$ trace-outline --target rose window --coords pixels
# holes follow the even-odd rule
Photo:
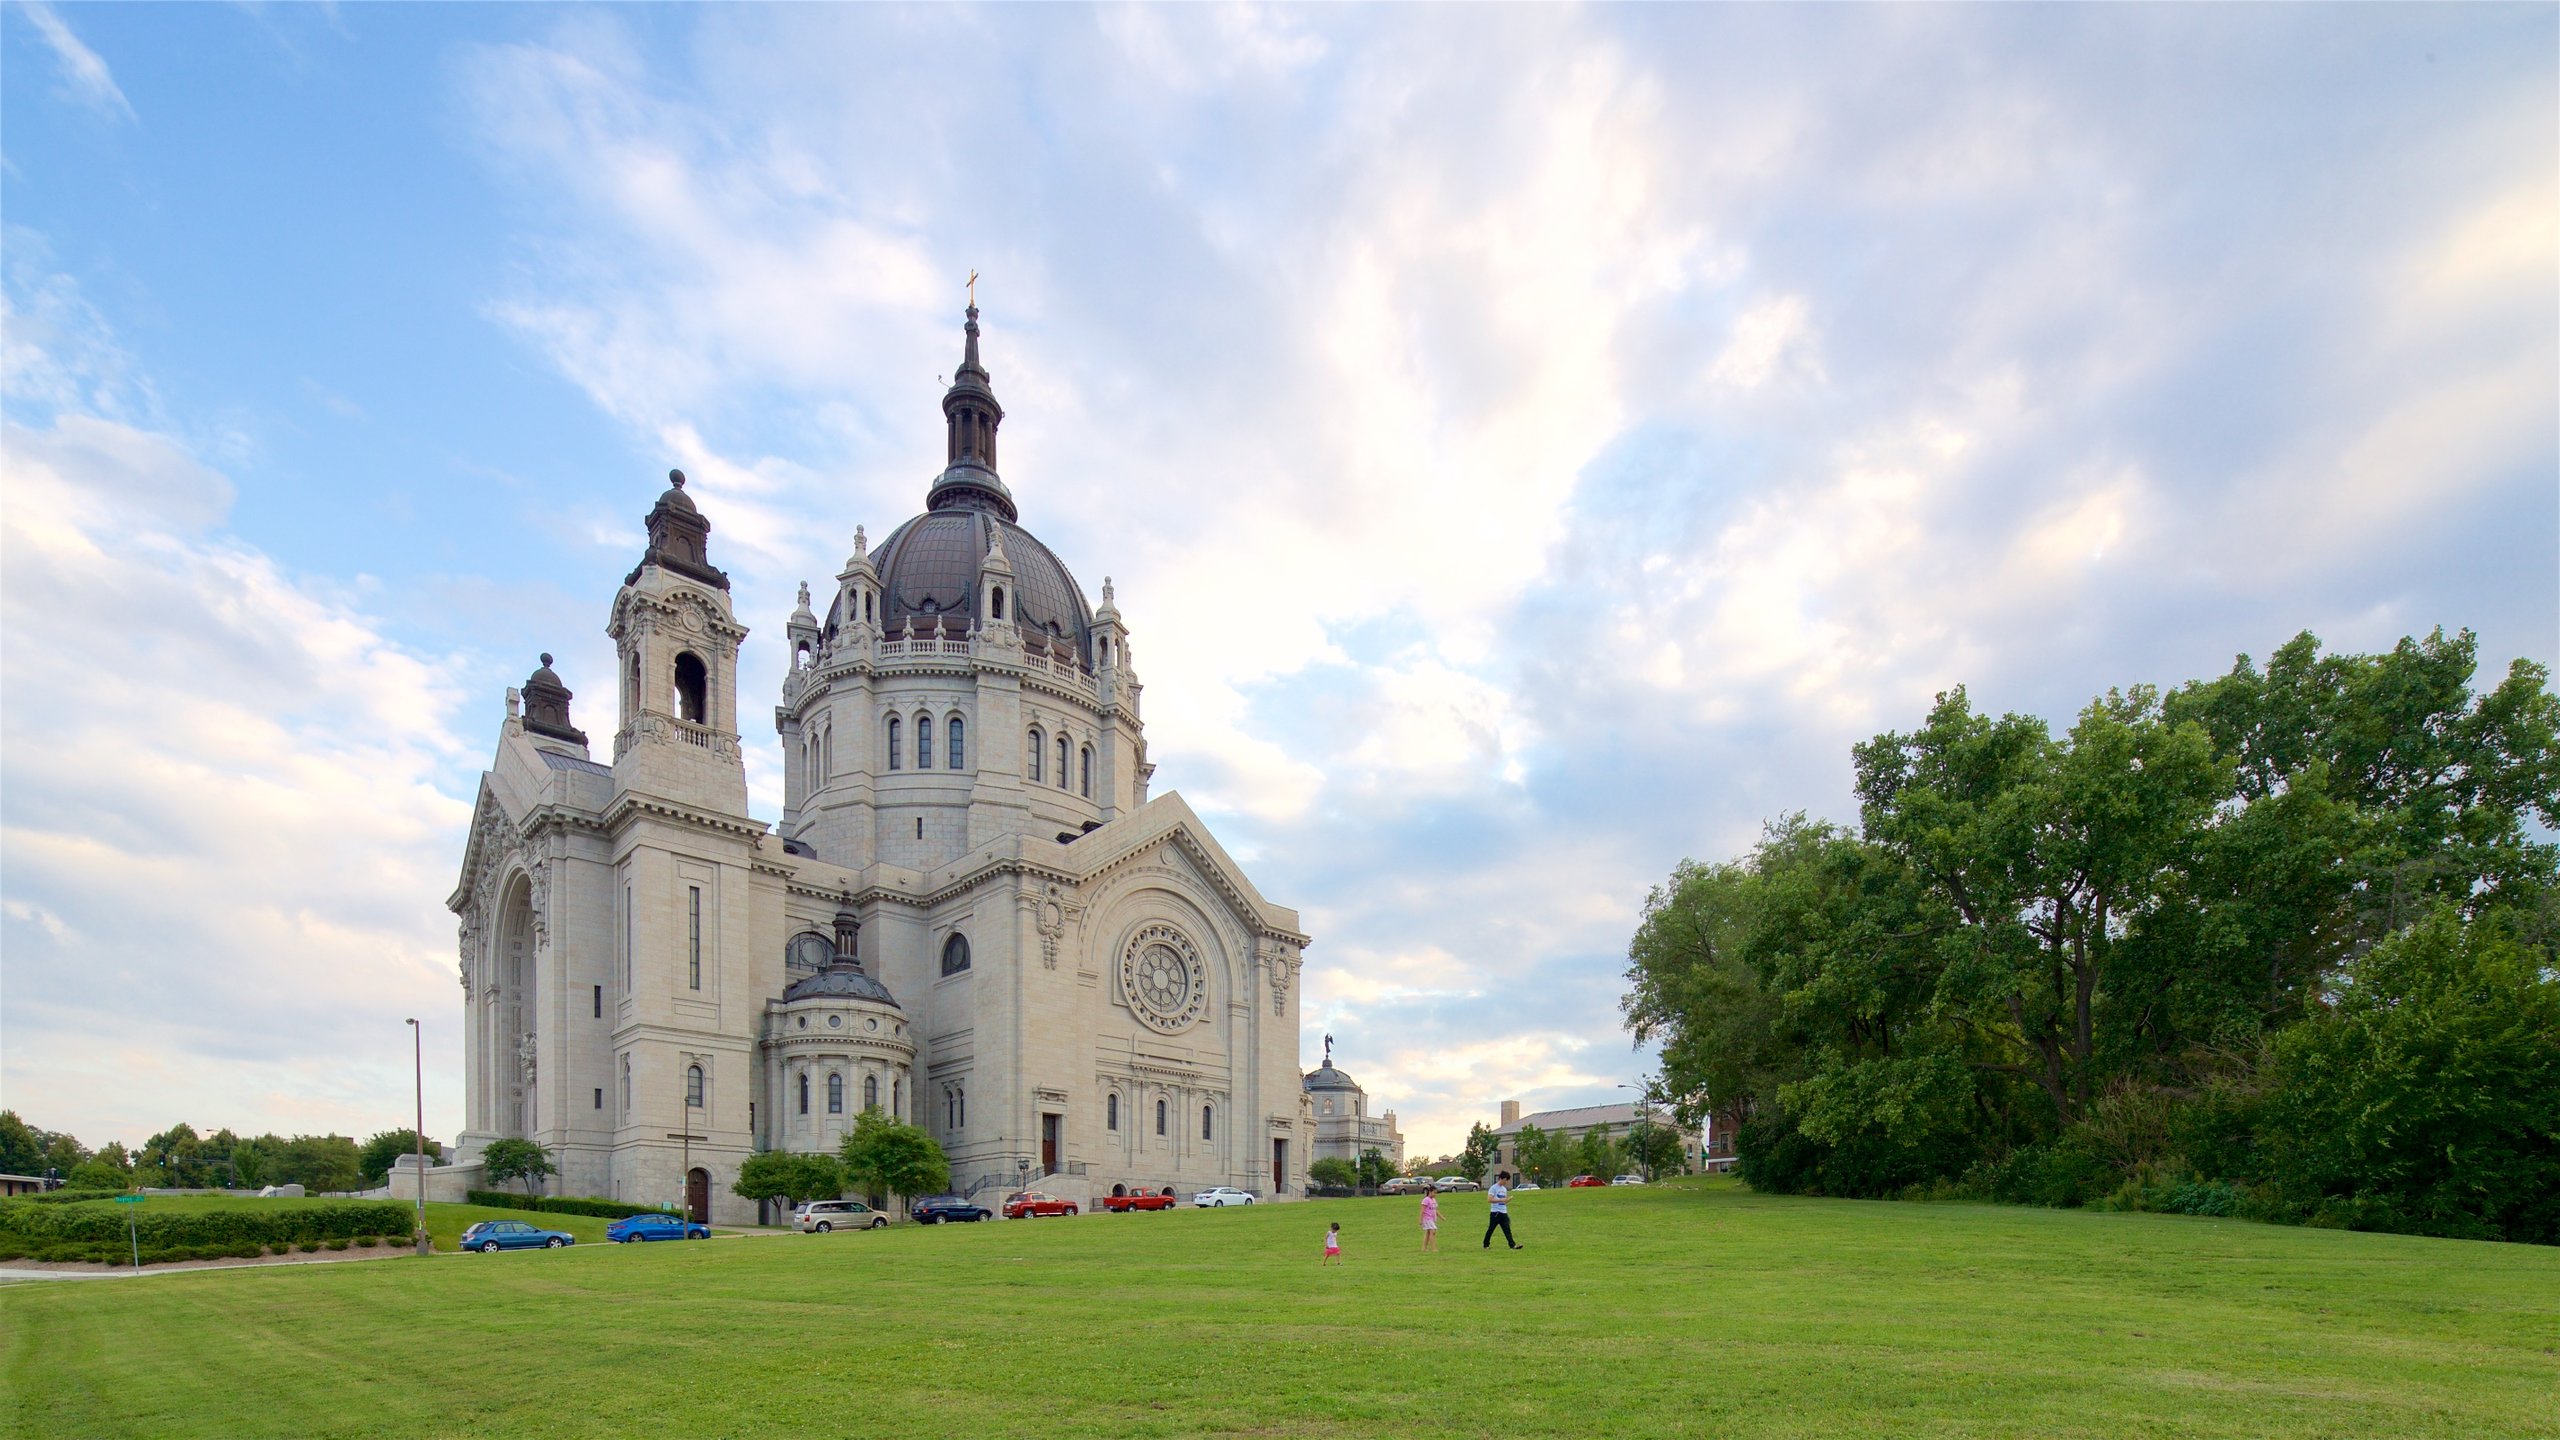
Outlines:
[[[1205,1008],[1205,975],[1196,951],[1189,939],[1168,925],[1145,926],[1125,947],[1121,964],[1122,993],[1133,1012],[1150,1027],[1166,1033],[1178,1032],[1196,1022]]]

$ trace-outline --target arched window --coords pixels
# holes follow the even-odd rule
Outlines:
[[[632,1074],[630,1057],[627,1053],[621,1056],[621,1094],[623,1112],[627,1116],[631,1107],[632,1099]]]
[[[797,1112],[803,1116],[809,1113],[810,1099],[809,1077],[804,1073],[797,1078]]]
[[[1035,783],[1042,780],[1044,745],[1043,732],[1035,727],[1029,731],[1028,757],[1028,778]]]
[[[1106,1097],[1106,1130],[1116,1131],[1119,1129],[1119,1098],[1115,1092]]]
[[[1089,745],[1082,747],[1080,755],[1080,784],[1082,797],[1090,799],[1093,794],[1093,750]]]
[[[902,768],[902,721],[893,715],[887,721],[886,729],[887,745],[887,768],[893,771]]]
[[[1161,1097],[1156,1104],[1155,1133],[1161,1137],[1167,1134],[1168,1103]]]
[[[932,750],[933,742],[931,717],[920,711],[915,718],[916,740],[916,762],[918,770],[932,769]]]
[[[1201,1140],[1206,1141],[1212,1140],[1213,1108],[1204,1105],[1201,1112]]]
[[[1003,621],[1005,613],[1005,592],[1001,586],[993,587],[992,596],[992,608],[991,619],[998,621]]]
[[[802,640],[795,646],[794,665],[794,670],[804,670],[808,667],[811,657],[811,646],[806,640]]]
[[[946,1090],[946,1128],[955,1132],[965,1127],[966,1110],[965,1103],[965,1086],[955,1083]]]
[[[705,1083],[703,1071],[699,1065],[688,1066],[686,1084],[686,1101],[688,1108],[703,1108],[705,1104]]]
[[[879,1087],[877,1075],[864,1077],[864,1107],[866,1111],[875,1110],[879,1107]]]
[[[871,592],[864,590],[863,595],[864,619],[867,624],[875,621],[874,602],[874,597]]]
[[[1067,789],[1070,781],[1069,764],[1069,743],[1067,738],[1062,735],[1056,740],[1056,783],[1058,788]]]
[[[962,717],[956,714],[949,718],[947,730],[946,761],[948,768],[956,771],[965,768],[965,729]]]
[[[969,970],[971,965],[971,954],[969,944],[963,933],[954,932],[947,940],[942,953],[941,973],[946,976],[960,973]]]
[[[625,711],[627,715],[636,713],[640,706],[642,687],[641,657],[636,653],[631,656],[625,680]]]
[[[708,723],[707,700],[709,678],[707,667],[699,657],[689,651],[678,654],[674,663],[673,702],[678,718],[695,723]]]
[[[893,1119],[903,1119],[903,1080],[893,1080],[890,1114]]]
[[[821,767],[819,785],[823,788],[826,778],[831,776],[833,768],[832,753],[832,723],[825,727],[822,735],[821,752]]]
[[[842,1114],[844,1107],[843,1076],[832,1072],[827,1078],[827,1114]]]

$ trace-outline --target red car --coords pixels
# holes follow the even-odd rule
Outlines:
[[[1609,1182],[1599,1177],[1588,1174],[1574,1176],[1569,1182],[1568,1188],[1600,1187],[1605,1188]]]
[[[1075,1216],[1079,1212],[1074,1203],[1040,1192],[1019,1192],[1007,1198],[1002,1207],[1005,1219],[1016,1219],[1043,1216]]]
[[[1176,1195],[1170,1186],[1159,1192],[1143,1192],[1114,1194],[1105,1198],[1103,1202],[1107,1212],[1116,1213],[1176,1209]]]

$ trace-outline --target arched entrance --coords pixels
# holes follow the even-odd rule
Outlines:
[[[688,1172],[686,1183],[686,1210],[689,1219],[696,1223],[709,1223],[709,1206],[710,1178],[706,1169],[695,1167]]]

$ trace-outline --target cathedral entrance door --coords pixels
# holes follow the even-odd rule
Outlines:
[[[1057,1174],[1060,1168],[1062,1116],[1052,1113],[1044,1113],[1041,1117],[1041,1166],[1044,1174]]]
[[[1287,1139],[1275,1139],[1272,1143],[1272,1187],[1274,1195],[1285,1194],[1287,1174]]]
[[[693,1222],[707,1224],[709,1220],[709,1175],[705,1169],[697,1167],[689,1170],[686,1181],[686,1208],[688,1216]]]

